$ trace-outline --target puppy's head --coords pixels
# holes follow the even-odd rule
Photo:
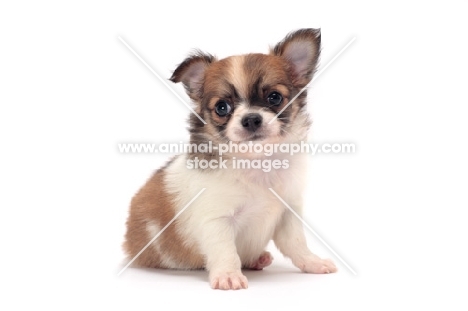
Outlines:
[[[311,80],[316,68],[320,51],[320,30],[312,29],[304,29],[290,33],[267,54],[250,54],[230,57],[218,60],[211,55],[199,52],[185,59],[174,72],[171,81],[183,83],[188,94],[196,106],[195,110],[208,124],[202,123],[195,114],[190,117],[191,142],[205,142],[210,140],[216,143],[255,141],[261,143],[278,143],[304,139],[309,126],[309,121],[306,111],[306,90],[297,96]]]

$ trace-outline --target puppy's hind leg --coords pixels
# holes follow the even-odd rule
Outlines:
[[[254,270],[264,270],[262,269],[268,266],[271,265],[272,262],[274,258],[273,257],[270,252],[266,251],[264,251],[259,257],[257,260],[250,264],[245,266],[244,268]]]

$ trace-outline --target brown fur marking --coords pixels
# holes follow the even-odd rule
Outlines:
[[[164,190],[164,183],[165,169],[160,169],[154,174],[132,199],[129,217],[127,221],[127,232],[125,236],[124,249],[131,260],[151,239],[147,227],[148,222],[152,221],[162,229],[175,215],[173,203],[173,198]],[[168,268],[162,265],[161,257],[168,258],[180,267],[187,269],[200,269],[204,267],[204,259],[194,247],[189,247],[183,243],[184,239],[178,234],[177,229],[178,224],[176,219],[153,243],[158,243],[160,250],[165,254],[158,254],[155,248],[150,245],[133,263],[138,266],[157,268]]]

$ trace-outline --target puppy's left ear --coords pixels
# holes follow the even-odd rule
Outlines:
[[[184,86],[189,97],[196,101],[200,99],[202,94],[201,93],[204,81],[205,72],[209,65],[216,60],[214,56],[200,51],[195,52],[197,53],[191,55],[187,58],[177,67],[172,76],[170,80],[175,83],[182,82]]]
[[[303,29],[290,33],[280,42],[275,46],[271,53],[274,55],[282,57],[290,64],[293,80],[293,84],[298,87],[304,87],[310,82],[316,69],[320,53],[321,41],[321,34],[320,29]]]

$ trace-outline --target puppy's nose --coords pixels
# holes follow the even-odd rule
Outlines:
[[[262,122],[262,117],[260,114],[256,113],[249,113],[242,118],[241,123],[244,128],[252,132],[255,132],[261,126]]]

